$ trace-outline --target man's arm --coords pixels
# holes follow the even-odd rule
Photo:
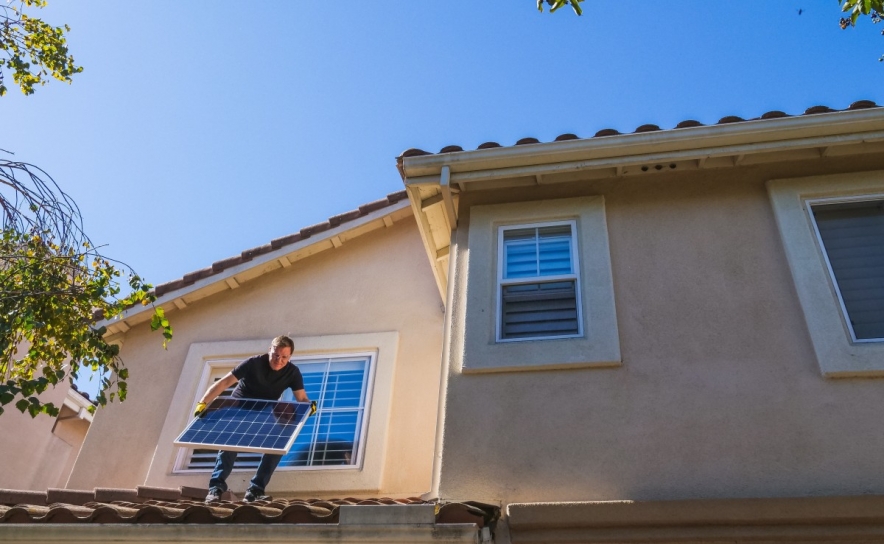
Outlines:
[[[199,417],[205,410],[207,405],[210,403],[228,388],[237,383],[238,379],[230,372],[210,386],[197,405],[194,415]]]
[[[301,389],[297,390],[294,390],[293,392],[295,399],[299,402],[305,402],[309,401],[309,399],[305,390],[306,389]]]

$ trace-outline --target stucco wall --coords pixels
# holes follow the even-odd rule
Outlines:
[[[43,402],[51,402],[61,410],[58,419],[41,414],[36,418],[20,413],[12,404],[8,405],[0,418],[0,459],[0,488],[14,489],[44,490],[50,487],[64,487],[89,427],[88,422],[77,418],[75,413],[63,404],[70,385],[66,382],[40,395]]]
[[[398,331],[389,420],[386,430],[386,451],[380,493],[391,495],[421,493],[429,490],[441,354],[442,308],[413,219],[405,219],[385,228],[246,283],[236,289],[204,299],[170,315],[176,335],[165,352],[161,347],[161,338],[142,325],[127,332],[121,353],[130,371],[128,400],[98,411],[80,457],[72,473],[69,487],[90,489],[97,486],[132,487],[144,484],[151,462],[169,464],[167,459],[152,459],[190,347],[199,343],[269,339],[278,334],[290,333],[295,338],[297,355],[299,337]],[[271,492],[294,492],[323,497],[322,485],[313,488],[279,489],[279,470],[267,490]],[[208,485],[207,472],[182,481],[171,477],[151,485]],[[244,491],[232,476],[231,487],[236,493]],[[238,479],[247,480],[251,472]]]
[[[826,379],[820,374],[765,187],[767,179],[882,166],[880,157],[819,163],[661,174],[532,188],[462,193],[453,269],[451,341],[439,487],[440,496],[509,502],[631,500],[884,493],[880,454],[884,447],[884,381],[872,379]],[[605,199],[622,363],[620,367],[490,373],[462,373],[465,312],[488,310],[467,307],[470,259],[491,260],[469,249],[470,205],[599,195]],[[552,364],[570,340],[547,340]]]

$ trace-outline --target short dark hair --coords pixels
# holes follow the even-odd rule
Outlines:
[[[286,347],[293,351],[294,351],[294,344],[293,340],[289,337],[284,335],[281,335],[274,338],[271,343],[271,348]]]

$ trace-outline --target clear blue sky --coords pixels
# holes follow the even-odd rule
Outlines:
[[[567,131],[587,138],[603,127],[628,132],[647,122],[669,128],[689,117],[709,124],[728,114],[752,118],[775,108],[795,115],[818,103],[840,109],[861,98],[884,104],[884,36],[867,20],[848,32],[838,29],[839,11],[835,0],[792,0],[584,2],[583,18],[567,10],[539,15],[532,0],[282,2],[157,2],[51,0],[41,14],[49,23],[70,25],[69,46],[84,70],[70,86],[53,82],[26,98],[15,89],[0,100],[0,148],[15,152],[15,158],[44,168],[81,206],[88,234],[108,255],[127,262],[153,284],[161,283],[403,188],[395,167],[395,157],[409,146],[436,152],[449,143],[472,149],[489,139],[508,146],[529,135],[546,142]]]

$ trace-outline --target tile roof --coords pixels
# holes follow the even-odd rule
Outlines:
[[[407,191],[403,190],[389,194],[384,198],[361,205],[357,209],[333,216],[323,222],[302,228],[298,232],[272,240],[268,243],[260,246],[244,250],[240,254],[220,260],[205,268],[187,273],[181,278],[160,284],[155,287],[155,294],[159,297],[192,284],[201,279],[218,274],[227,269],[252,260],[256,257],[276,250],[287,245],[294,244],[347,222],[355,220],[392,205],[407,198]]]
[[[814,106],[806,109],[801,115],[814,115],[824,113],[831,113],[839,111],[848,111],[882,107],[870,100],[860,100],[853,103],[843,110],[838,110],[823,106]],[[746,119],[736,116],[726,116],[713,124],[720,125],[764,119],[771,119],[792,116],[777,110],[767,112],[754,119]],[[410,148],[401,153],[399,159],[410,157],[435,154],[418,148]],[[615,129],[607,128],[597,131],[591,138],[597,138],[624,134]],[[653,132],[667,130],[653,124],[642,124],[633,133]],[[701,122],[690,119],[677,124],[674,129],[706,126]],[[464,151],[463,147],[456,145],[449,145],[442,148],[437,154],[444,154]],[[537,138],[527,137],[517,141],[514,146],[541,143]],[[505,147],[496,142],[486,142],[478,145],[477,150]],[[582,139],[577,135],[569,133],[556,137],[554,141],[560,141]]]
[[[459,502],[435,503],[417,498],[395,499],[385,498],[363,499],[348,498],[338,499],[274,499],[244,504],[227,492],[224,500],[209,505],[203,502],[207,489],[184,487],[175,489],[140,486],[135,489],[96,488],[91,491],[84,490],[50,489],[44,492],[0,489],[0,523],[43,524],[47,523],[140,524],[235,524],[243,523],[312,524],[335,524],[339,522],[340,507],[345,506],[384,505],[435,505],[435,524],[471,523],[481,528],[496,520],[499,515],[499,507],[475,502]]]

